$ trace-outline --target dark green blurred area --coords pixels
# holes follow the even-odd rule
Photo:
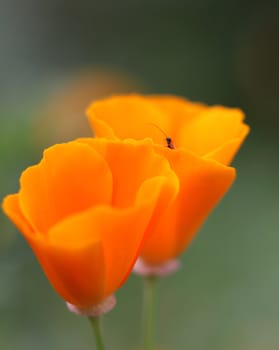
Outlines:
[[[207,103],[241,107],[245,112],[252,131],[234,163],[238,170],[238,178],[233,188],[208,220],[189,250],[183,257],[183,268],[175,275],[160,282],[158,293],[157,318],[157,337],[163,350],[274,350],[279,348],[279,326],[278,189],[279,68],[279,1],[161,0],[77,1],[47,0],[0,0],[1,79],[0,84],[0,197],[17,190],[19,177],[22,170],[40,159],[43,148],[52,143],[70,139],[75,132],[87,133],[83,111],[90,100],[115,92],[139,91],[149,93],[171,93]],[[1,213],[0,262],[0,350],[35,349],[93,349],[94,345],[88,322],[69,313],[60,299],[51,288],[26,243],[8,220]],[[133,276],[117,294],[119,306],[105,318],[108,349],[138,349],[140,344],[141,304],[141,287],[139,279]]]

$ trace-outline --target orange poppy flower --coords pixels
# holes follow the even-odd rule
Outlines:
[[[20,230],[30,245],[54,288],[66,301],[78,307],[82,310],[96,306],[104,301],[118,289],[126,280],[134,264],[144,239],[149,233],[148,224],[156,218],[167,204],[178,192],[178,179],[165,158],[155,153],[149,141],[137,142],[132,140],[124,142],[110,141],[103,139],[81,139],[69,143],[56,145],[46,150],[40,163],[25,170],[20,178],[20,189],[17,194],[6,196],[3,205],[4,211]]]
[[[127,96],[117,96],[99,101],[91,105],[87,112],[89,120],[96,136],[118,139],[132,138],[137,139],[152,138],[156,152],[166,157],[180,180],[180,190],[174,201],[167,206],[161,219],[153,225],[152,232],[144,243],[141,253],[141,258],[148,264],[153,266],[164,263],[178,256],[188,245],[208,215],[232,184],[235,177],[235,170],[228,166],[249,131],[248,126],[243,123],[243,113],[238,109],[215,106],[210,107],[199,103],[192,103],[181,98],[170,96],[146,96],[131,95]]]

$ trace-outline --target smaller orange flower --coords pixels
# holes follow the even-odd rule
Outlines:
[[[144,238],[149,234],[149,223],[157,218],[178,191],[178,180],[165,158],[155,153],[150,142],[138,142],[134,141],[120,142],[101,139],[82,139],[64,144],[56,145],[46,150],[40,163],[25,170],[21,176],[19,193],[7,196],[3,204],[4,211],[20,230],[30,245],[52,285],[62,298],[81,309],[93,308],[103,302],[125,282],[136,260]]]
[[[160,274],[159,265],[167,268],[166,263],[177,257],[189,244],[209,214],[233,183],[235,176],[235,170],[228,166],[248,133],[249,127],[243,123],[244,114],[238,109],[228,108],[220,106],[214,106],[210,107],[199,103],[192,103],[184,99],[172,96],[149,96],[129,95],[127,96],[117,96],[102,100],[92,104],[87,112],[92,127],[97,137],[106,137],[114,139],[124,139],[132,137],[138,140],[148,138],[152,139],[154,150],[168,160],[180,180],[180,187],[178,195],[165,209],[163,216],[158,222],[153,221],[152,232],[145,241],[140,255],[142,259],[148,266],[153,268],[154,274]]]

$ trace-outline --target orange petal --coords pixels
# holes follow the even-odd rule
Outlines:
[[[205,104],[200,103],[192,102],[182,97],[175,96],[171,95],[146,95],[145,98],[150,101],[156,104],[165,112],[172,118],[186,118],[192,116],[193,113],[197,113],[208,108]]]
[[[92,127],[98,137],[117,138],[123,139],[130,138],[139,139],[150,138],[156,143],[162,145],[166,145],[166,137],[171,138],[175,146],[188,149],[201,156],[205,156],[210,153],[209,158],[219,160],[226,165],[231,161],[248,132],[248,128],[243,122],[244,116],[241,110],[232,108],[228,108],[217,106],[210,107],[199,103],[194,103],[180,97],[164,95],[144,96],[130,95],[128,96],[117,96],[93,103],[88,109],[87,114]]]
[[[219,106],[214,106],[206,109],[200,113],[189,123],[185,124],[181,130],[177,141],[180,146],[189,150],[201,156],[214,153],[216,154],[216,160],[218,158],[227,160],[232,158],[247,133],[247,126],[243,123],[244,115],[240,109],[227,108]],[[220,150],[223,146],[227,149],[224,152],[218,156],[218,149]],[[240,141],[235,144],[231,141],[238,139]],[[224,145],[230,143],[230,147],[225,147]]]
[[[174,258],[184,250],[190,242],[208,215],[232,184],[235,177],[235,172],[233,168],[226,167],[214,161],[205,160],[197,157],[183,150],[171,150],[161,147],[157,150],[164,153],[169,160],[180,181],[180,191],[176,200],[167,207],[163,216],[151,235],[147,239],[143,247],[141,254],[142,258],[147,262],[153,264],[158,264],[170,259]]]
[[[76,305],[83,306],[95,305],[116,291],[126,280],[137,258],[141,244],[147,232],[147,226],[154,212],[159,200],[168,203],[172,194],[163,188],[169,186],[169,179],[163,176],[148,180],[143,183],[132,207],[125,209],[114,208],[107,206],[99,206],[65,220],[54,227],[49,233],[47,243],[40,245],[38,257],[47,275],[54,287],[63,298]]]
[[[230,140],[229,140],[213,151],[205,155],[204,157],[208,159],[212,159],[217,161],[225,165],[229,165],[232,161],[244,141],[250,130],[249,126],[245,125],[247,124],[242,124],[241,129],[242,129],[239,135],[240,136]]]
[[[162,213],[162,207],[165,207],[171,199],[172,194],[169,190],[170,183],[168,178],[162,176],[148,180],[142,185],[133,208],[120,211],[114,211],[107,209],[107,213],[103,211],[103,224],[100,226],[102,230],[102,236],[104,240],[104,250],[106,262],[106,294],[109,295],[112,293],[124,283],[132,269],[140,251],[143,241],[151,232],[150,222],[154,216],[160,217]],[[108,222],[105,217],[109,218],[110,225],[105,225],[104,222]],[[161,209],[157,208],[159,203],[162,205]]]
[[[171,186],[171,190],[172,194],[176,192],[178,185],[176,177],[166,159],[154,151],[153,143],[148,140],[136,141],[128,139],[124,142],[119,141],[109,142],[105,139],[88,139],[79,139],[79,142],[84,142],[91,146],[105,158],[113,176],[113,185],[112,205],[118,207],[126,207],[131,205],[134,201],[138,190],[142,183],[147,179],[158,176],[165,176],[170,178]]]
[[[105,157],[113,175],[113,180],[115,187],[115,191],[113,195],[113,202],[115,206],[122,208],[126,208],[132,205],[135,200],[139,203],[146,203],[143,208],[139,207],[128,214],[129,210],[125,211],[119,211],[107,208],[103,208],[99,209],[99,216],[96,216],[94,222],[100,222],[96,231],[102,231],[101,235],[104,240],[108,239],[108,244],[104,243],[107,272],[106,289],[108,293],[112,293],[116,285],[122,284],[130,271],[136,258],[135,250],[138,250],[140,243],[143,238],[143,229],[149,221],[145,234],[147,236],[152,232],[154,224],[160,220],[162,213],[177,194],[179,188],[179,184],[176,176],[165,157],[160,156],[154,152],[153,144],[149,141],[145,141],[137,142],[132,140],[128,140],[123,143],[116,141],[108,143],[105,139],[81,139],[78,141],[88,143],[97,150]],[[151,206],[153,211],[151,216]]]
[[[100,240],[92,240],[83,245],[79,244],[75,246],[65,240],[63,245],[60,237],[57,243],[52,237],[59,234],[64,237],[77,235],[83,230],[85,225],[81,222],[80,231],[76,231],[77,223],[73,228],[66,224],[60,224],[50,232],[51,240],[43,239],[41,235],[33,236],[29,237],[28,241],[34,252],[52,286],[63,299],[79,307],[90,307],[98,304],[103,300],[104,292],[104,261],[102,244]]]
[[[74,220],[69,219],[69,223],[64,225],[64,229],[55,227],[51,233],[53,235],[58,232],[60,234],[59,243],[50,241],[39,232],[33,232],[31,228],[23,216],[19,204],[19,195],[11,195],[6,197],[3,203],[3,207],[4,211],[15,224],[25,237],[30,245],[41,265],[46,275],[54,288],[62,298],[76,305],[83,306],[90,306],[94,303],[98,304],[102,299],[104,292],[104,263],[102,246],[99,239],[91,233],[91,239],[74,246],[70,240],[71,236],[78,240],[79,234],[84,234],[85,224],[78,226],[79,222],[74,225]]]
[[[23,216],[19,204],[19,196],[17,195],[11,195],[6,197],[3,203],[3,210],[23,234],[32,248],[49,280],[57,291],[64,299],[69,301],[78,305],[81,300],[84,301],[92,300],[92,295],[90,294],[88,299],[87,291],[83,289],[80,289],[80,284],[78,280],[83,275],[79,269],[82,268],[82,260],[86,258],[85,253],[89,248],[83,248],[83,251],[74,252],[62,247],[58,248],[51,246],[42,236],[39,232],[33,232],[31,228]],[[96,258],[97,248],[92,243],[90,247],[91,248],[87,255],[87,260],[85,263],[87,271],[97,266],[98,273],[100,269],[100,260],[96,265]],[[91,276],[95,277],[95,273],[92,271]]]
[[[20,201],[21,210],[28,221],[32,226],[34,231],[46,232],[52,226],[59,221],[78,212],[83,211],[97,204],[110,203],[112,190],[112,182],[110,170],[106,163],[94,149],[78,142],[71,142],[67,144],[56,145],[45,151],[43,159],[38,165],[30,167],[23,173],[21,178]]]
[[[137,95],[130,95],[126,96],[117,96],[93,103],[87,110],[87,115],[96,136],[100,137],[115,138],[121,138],[119,139],[130,138],[140,140],[148,137],[160,144],[164,141],[165,136],[158,128],[158,127],[164,131],[169,129],[170,121],[167,115],[151,101],[149,101],[145,98]]]
[[[26,237],[31,235],[33,232],[32,228],[26,220],[21,211],[20,205],[19,202],[19,195],[17,194],[12,194],[14,195],[9,195],[5,197],[2,206],[3,206],[3,210],[5,213],[15,225],[18,229],[19,231],[23,233]]]
[[[174,96],[168,95],[151,95],[144,97],[149,101],[151,101],[167,115],[170,121],[169,128],[168,130],[165,130],[165,133],[174,140],[177,147],[181,146],[178,142],[178,137],[180,129],[186,124],[191,122],[192,119],[199,113],[208,108],[206,105],[199,103],[194,103],[187,100],[181,97]]]

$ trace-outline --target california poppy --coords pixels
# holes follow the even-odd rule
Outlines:
[[[64,144],[58,144],[46,150],[40,163],[25,170],[20,178],[20,189],[17,194],[6,196],[3,205],[4,211],[20,230],[30,245],[52,285],[63,299],[83,310],[94,307],[106,300],[111,295],[125,282],[136,260],[144,238],[149,234],[149,224],[156,219],[167,204],[178,192],[178,179],[165,158],[155,153],[150,142],[146,141],[137,142],[132,140],[124,142],[110,141],[103,139],[82,139]]]
[[[245,138],[249,130],[248,126],[243,122],[244,115],[239,109],[216,106],[209,107],[203,104],[190,102],[184,99],[172,96],[149,96],[130,95],[126,96],[116,96],[93,103],[88,109],[87,114],[96,136],[117,139],[133,138],[138,140],[146,138],[152,139],[154,148],[157,153],[167,158],[180,181],[180,189],[175,199],[167,206],[161,220],[153,221],[152,232],[145,241],[141,253],[142,260],[151,266],[159,265],[177,257],[188,245],[208,215],[232,184],[235,177],[235,169],[228,166]]]

